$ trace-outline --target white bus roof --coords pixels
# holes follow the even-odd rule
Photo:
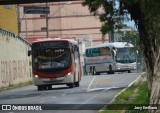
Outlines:
[[[123,42],[113,42],[111,43],[106,43],[94,46],[88,47],[86,49],[94,48],[103,47],[112,47],[119,48],[130,47],[134,47],[131,43]]]

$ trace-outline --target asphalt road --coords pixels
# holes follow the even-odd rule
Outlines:
[[[61,85],[53,86],[51,90],[37,91],[37,87],[32,85],[27,86],[0,92],[0,104],[23,104],[20,106],[25,106],[25,104],[30,104],[41,105],[43,110],[44,108],[49,109],[53,109],[51,110],[44,110],[40,112],[43,113],[76,113],[97,113],[99,109],[100,109],[106,104],[110,102],[115,96],[118,93],[125,88],[138,77],[141,73],[121,73],[119,74],[117,73],[112,75],[104,74],[92,76],[83,76],[81,81],[80,83],[80,87],[69,88],[65,85]],[[0,112],[9,113],[29,113],[27,112],[34,113],[38,113],[41,111],[15,111],[11,110],[13,111],[0,111]]]

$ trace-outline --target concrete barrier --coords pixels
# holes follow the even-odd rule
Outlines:
[[[31,80],[31,69],[30,65],[31,59],[32,58],[28,57],[28,51],[30,48],[30,43],[29,43],[25,40],[19,36],[14,34],[10,32],[0,28],[0,88],[9,86],[13,84],[25,83],[26,82],[30,80]]]

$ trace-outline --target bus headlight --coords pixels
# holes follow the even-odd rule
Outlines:
[[[132,63],[132,66],[135,67],[136,67],[136,63]]]
[[[71,75],[71,71],[70,73],[67,74],[70,75]]]
[[[35,75],[35,78],[38,78],[38,75]]]

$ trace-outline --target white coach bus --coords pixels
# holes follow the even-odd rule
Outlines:
[[[106,43],[95,46],[90,47],[86,48],[86,50],[85,55],[86,55],[85,59],[85,63],[86,73],[90,73],[93,75],[98,75],[101,73],[107,72],[109,74],[114,74],[114,72],[119,72],[128,71],[129,74],[131,71],[136,69],[136,55],[134,51],[134,47],[131,43],[123,42],[115,42],[113,43]]]

